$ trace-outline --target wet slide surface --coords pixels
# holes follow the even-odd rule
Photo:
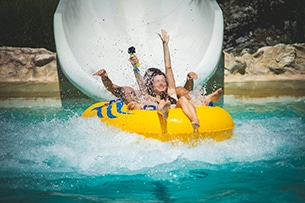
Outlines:
[[[222,52],[223,34],[223,19],[222,12],[215,0],[170,0],[166,1],[158,0],[127,0],[61,0],[54,16],[54,30],[58,61],[63,72],[73,85],[90,97],[99,100],[106,100],[114,98],[104,87],[99,77],[92,75],[98,70],[102,68],[106,69],[109,76],[115,84],[136,87],[136,83],[129,60],[129,55],[127,51],[130,46],[134,46],[141,65],[140,69],[142,75],[149,67],[155,67],[164,70],[162,44],[157,34],[162,29],[166,29],[171,37],[169,45],[175,77],[177,85],[184,85],[186,74],[191,71],[197,72],[200,79],[196,80],[196,85],[202,84],[210,78],[216,69]]]

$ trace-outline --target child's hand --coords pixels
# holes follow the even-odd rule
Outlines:
[[[139,62],[139,61],[136,55],[134,55],[130,57],[129,60],[132,66],[133,66]]]
[[[93,74],[93,75],[100,76],[106,75],[107,77],[107,74],[105,70],[106,69],[100,69],[100,70]]]
[[[191,79],[195,79],[195,81],[198,77],[196,73],[194,72],[189,72],[187,75],[187,79],[190,80]]]

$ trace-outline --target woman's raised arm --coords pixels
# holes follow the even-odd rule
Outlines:
[[[168,35],[166,30],[162,29],[160,34],[159,32],[158,34],[162,42],[163,46],[164,57],[165,71],[167,77],[168,83],[168,95],[178,100],[176,92],[176,86],[173,72],[171,64],[170,54],[168,45],[169,41],[169,35]]]

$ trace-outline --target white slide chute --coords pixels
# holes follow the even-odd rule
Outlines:
[[[66,76],[74,86],[90,97],[99,100],[108,100],[114,98],[104,87],[99,77],[92,75],[98,70],[102,68],[106,69],[113,83],[122,86],[126,85],[136,87],[136,83],[129,60],[128,47],[134,46],[141,65],[140,70],[142,75],[150,66],[164,70],[162,43],[157,34],[162,29],[166,29],[170,36],[170,41],[169,45],[176,84],[183,85],[188,72],[193,71],[197,73],[199,77],[195,84],[200,85],[209,79],[215,71],[221,56],[223,39],[223,19],[222,12],[215,0],[61,0],[54,16],[54,32],[59,65]]]

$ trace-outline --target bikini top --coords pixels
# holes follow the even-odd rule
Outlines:
[[[162,92],[160,95],[161,100],[165,100],[168,99],[169,100],[171,104],[176,104],[177,102],[178,101],[174,98],[169,96],[166,92]]]

